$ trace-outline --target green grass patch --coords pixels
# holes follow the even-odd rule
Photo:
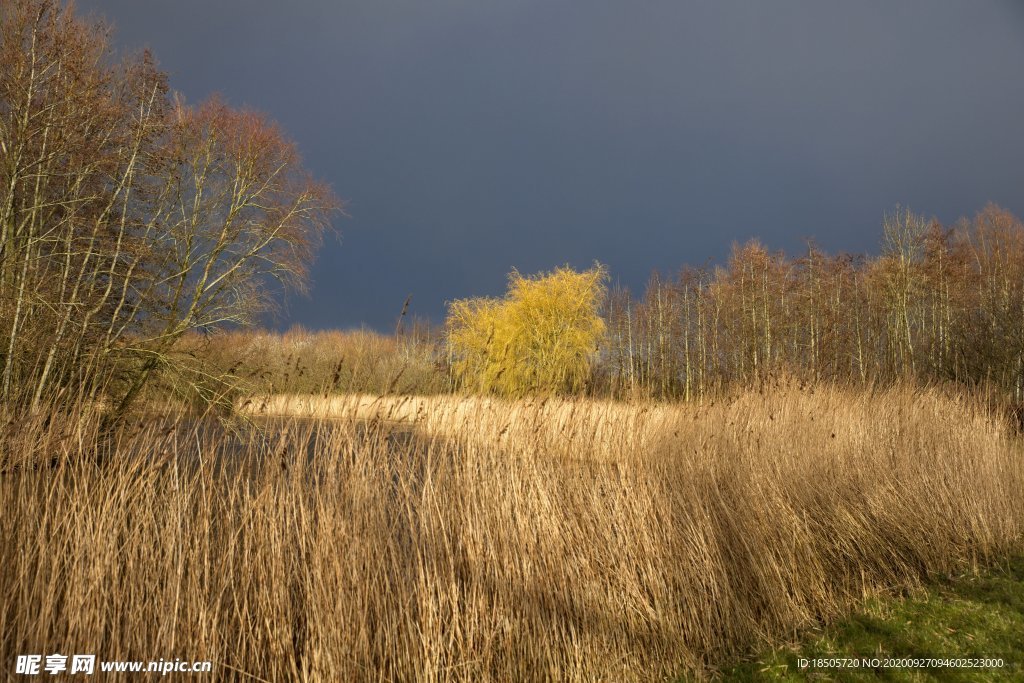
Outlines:
[[[722,681],[861,681],[865,679],[895,681],[1024,681],[1024,557],[1015,557],[978,575],[966,575],[930,583],[923,595],[905,599],[871,600],[860,611],[825,628],[814,629],[800,642],[762,653],[751,659],[721,672]],[[966,668],[890,668],[863,666],[864,659],[938,658],[1004,659],[1003,668],[972,669]],[[801,666],[801,660],[856,658],[863,663],[859,668]]]

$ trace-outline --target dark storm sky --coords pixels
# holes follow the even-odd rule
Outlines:
[[[876,250],[882,213],[900,203],[948,223],[993,201],[1024,215],[1024,3],[1017,0],[784,0],[762,1],[606,0],[292,0],[79,0],[80,11],[95,11],[115,23],[119,47],[151,47],[176,88],[194,103],[218,91],[232,103],[266,111],[297,141],[309,168],[349,201],[350,219],[338,221],[344,237],[321,250],[311,298],[292,298],[280,326],[392,328],[405,295],[414,294],[412,311],[440,321],[446,300],[501,292],[512,266],[528,273],[566,263],[582,268],[599,259],[623,285],[641,289],[650,271],[723,260],[732,242],[757,236],[770,247],[795,252],[810,235],[829,251]]]

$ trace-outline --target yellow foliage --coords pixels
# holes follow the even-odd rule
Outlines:
[[[449,346],[453,355],[453,370],[463,385],[476,390],[514,396],[535,392],[575,392],[583,387],[605,329],[599,310],[606,294],[607,270],[599,264],[582,273],[566,267],[533,276],[524,276],[515,270],[510,274],[508,291],[504,299],[478,298],[455,301],[450,306],[447,326]]]

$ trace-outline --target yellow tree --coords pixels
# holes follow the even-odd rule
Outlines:
[[[575,392],[583,389],[605,330],[605,324],[599,313],[606,293],[607,271],[602,265],[596,265],[587,271],[579,272],[567,267],[533,276],[523,276],[517,270],[510,273],[508,292],[503,299],[478,298],[456,301],[451,304],[447,324],[448,339],[455,373],[464,386],[475,390],[518,396],[533,392]]]

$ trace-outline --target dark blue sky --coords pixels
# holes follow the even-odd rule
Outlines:
[[[1024,215],[1024,3],[1017,0],[700,1],[668,0],[363,0],[222,0],[79,0],[79,10],[103,15],[116,25],[118,46],[152,48],[175,88],[194,102],[221,91],[229,102],[266,111],[297,141],[309,168],[349,201],[341,242],[328,242],[319,255],[311,298],[292,298],[282,326],[392,328],[406,294],[413,294],[413,312],[441,321],[446,300],[501,292],[512,266],[528,273],[566,263],[582,267],[601,260],[621,283],[640,290],[650,271],[725,259],[732,242],[757,236],[770,247],[794,252],[811,235],[828,251],[871,251],[878,246],[882,213],[900,203],[949,223],[993,201]]]

